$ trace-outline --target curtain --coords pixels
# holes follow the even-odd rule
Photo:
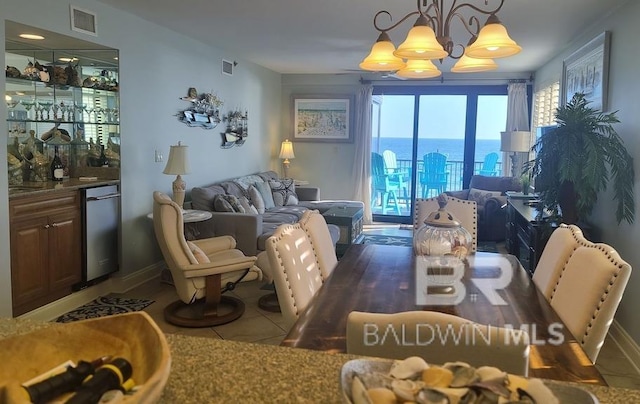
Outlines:
[[[357,91],[355,102],[355,109],[354,136],[355,150],[354,163],[352,171],[355,177],[355,188],[353,198],[364,202],[364,210],[363,223],[368,224],[372,223],[372,215],[370,203],[371,197],[370,173],[371,137],[371,110],[373,85],[365,85]]]
[[[506,131],[529,131],[529,110],[527,100],[527,86],[525,82],[508,83],[507,117],[506,120]],[[511,159],[503,157],[503,171],[504,175],[511,175],[511,169],[512,163]],[[528,155],[524,153],[520,153],[516,160],[516,173],[521,173],[523,161]]]

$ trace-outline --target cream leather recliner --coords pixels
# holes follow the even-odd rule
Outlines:
[[[240,317],[244,312],[245,307],[243,302],[237,298],[221,295],[227,290],[233,289],[237,282],[257,279],[261,279],[261,272],[254,264],[256,257],[246,256],[239,250],[235,249],[235,240],[229,236],[215,237],[188,242],[184,235],[184,226],[181,208],[165,194],[157,191],[153,193],[154,200],[153,217],[155,234],[166,263],[171,272],[176,290],[180,300],[170,304],[164,310],[165,320],[171,324],[187,327],[208,327],[230,322]]]

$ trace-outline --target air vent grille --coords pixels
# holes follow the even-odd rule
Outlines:
[[[225,60],[222,60],[222,73],[232,76],[233,75],[234,65],[235,65],[234,62],[229,61]]]
[[[71,6],[70,10],[71,18],[71,29],[75,31],[95,36],[97,36],[96,14],[89,11],[78,8]]]

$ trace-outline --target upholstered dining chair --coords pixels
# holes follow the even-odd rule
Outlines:
[[[572,225],[560,224],[553,232],[549,238],[544,248],[533,274],[533,281],[537,287],[544,295],[549,302],[553,295],[554,291],[563,269],[573,252],[581,245],[588,246],[593,244],[584,238],[582,231],[578,226]]]
[[[165,320],[172,324],[185,327],[208,327],[227,323],[237,319],[244,313],[245,305],[241,300],[230,296],[221,296],[225,291],[233,289],[237,282],[257,279],[261,278],[261,272],[254,264],[256,257],[246,256],[239,250],[235,249],[235,239],[229,236],[223,236],[197,240],[190,242],[185,239],[182,209],[165,194],[157,191],[153,193],[153,218],[155,234],[166,263],[171,272],[179,300],[168,305],[164,311]]]
[[[442,364],[446,362],[461,361],[475,367],[484,366],[495,366],[506,372],[524,376],[528,376],[529,348],[529,336],[525,331],[478,324],[457,316],[433,311],[412,311],[387,314],[352,311],[348,316],[346,333],[347,353],[352,354],[395,359],[404,359],[411,356],[419,356],[431,364]],[[402,339],[394,338],[393,335],[402,335]]]
[[[476,201],[458,199],[450,196],[446,196],[447,204],[445,209],[453,215],[460,223],[472,236],[472,248],[471,253],[477,252],[477,224],[478,220],[477,205]],[[439,210],[438,197],[434,197],[426,199],[418,198],[415,203],[414,212],[414,218],[413,222],[414,232],[424,224],[424,220],[433,212]]]
[[[306,210],[299,221],[299,223],[306,233],[310,241],[317,260],[318,265],[323,282],[329,277],[338,262],[335,249],[335,243],[332,237],[325,219],[321,213],[317,210]]]
[[[271,273],[273,278],[280,308],[287,327],[291,327],[297,319],[300,312],[304,310],[309,302],[322,285],[322,277],[312,245],[300,223],[282,225],[277,228],[273,235],[268,238],[265,245]]]
[[[571,255],[563,269],[551,298],[550,303],[572,335],[576,338],[591,361],[595,363],[629,279],[631,272],[631,266],[621,258],[617,252],[609,245],[600,243],[589,246],[580,245]]]

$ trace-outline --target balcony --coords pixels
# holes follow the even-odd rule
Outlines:
[[[412,216],[411,207],[409,198],[414,184],[412,182],[416,183],[416,197],[422,197],[422,187],[419,180],[420,174],[423,170],[423,161],[418,161],[416,174],[418,181],[411,181],[410,175],[412,168],[412,161],[397,159],[398,168],[398,172],[406,173],[406,181],[408,185],[406,192],[406,197],[403,189],[398,196],[399,207],[400,215],[390,199],[387,209],[386,215],[401,216]],[[463,161],[452,160],[447,162],[448,180],[444,191],[454,191],[462,189],[463,165]],[[372,207],[373,214],[382,214],[381,198],[378,196]],[[482,166],[483,161],[476,161],[474,164],[474,174],[478,174]],[[495,173],[499,176],[502,171],[502,161],[497,161]],[[432,189],[426,197],[438,196],[436,191]]]

